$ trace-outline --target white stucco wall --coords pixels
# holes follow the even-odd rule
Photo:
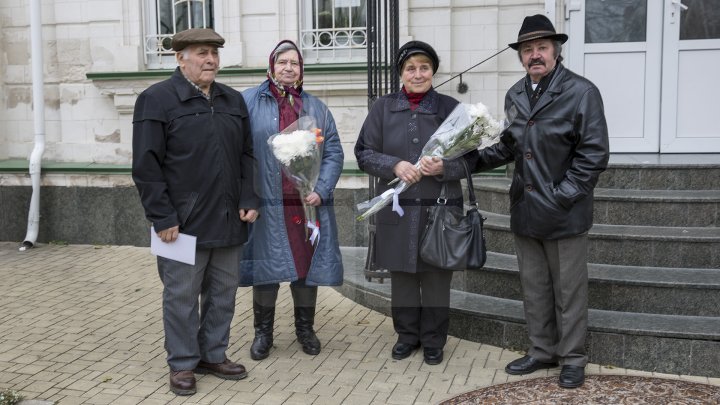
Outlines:
[[[46,161],[129,164],[131,159],[132,108],[136,95],[154,80],[116,80],[90,81],[85,74],[89,72],[135,72],[144,70],[142,2],[126,0],[42,0],[42,11],[45,72]],[[401,44],[410,39],[422,40],[432,44],[439,53],[441,64],[435,79],[436,85],[506,47],[507,43],[514,42],[524,16],[543,12],[545,1],[539,0],[399,0]],[[29,10],[29,0],[3,0],[0,5],[0,159],[27,159],[33,147],[33,129]],[[216,15],[216,28],[227,38],[227,46],[220,52],[224,66],[266,67],[268,54],[280,39],[298,39],[298,13],[296,1],[217,0],[222,15]],[[305,89],[323,99],[330,107],[338,124],[347,160],[354,160],[352,149],[367,110],[366,74],[307,74]],[[484,102],[494,114],[501,115],[502,103],[506,89],[524,74],[514,51],[509,50],[462,76],[469,89],[464,95],[457,92],[458,78],[437,89],[464,102]],[[260,83],[265,77],[256,76],[220,77],[222,81],[240,90]]]

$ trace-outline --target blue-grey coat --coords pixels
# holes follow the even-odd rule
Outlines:
[[[250,237],[244,249],[240,270],[240,286],[268,284],[297,280],[297,274],[289,244],[284,220],[281,167],[269,148],[268,138],[280,131],[278,105],[269,88],[269,80],[259,86],[245,90],[243,96],[248,107],[255,155],[258,162],[257,193],[260,197],[259,218],[252,224]],[[334,119],[327,107],[321,100],[303,91],[302,96],[303,109],[300,116],[313,116],[324,137],[323,156],[318,180],[314,190],[322,198],[322,205],[316,208],[320,227],[320,238],[314,253],[306,282],[309,286],[324,285],[333,286],[342,284],[343,270],[333,200],[334,190],[342,171],[344,156]]]

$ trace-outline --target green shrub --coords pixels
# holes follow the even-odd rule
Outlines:
[[[4,390],[0,391],[0,405],[14,405],[19,403],[24,397],[17,392],[9,389]]]

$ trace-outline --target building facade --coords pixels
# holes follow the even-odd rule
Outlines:
[[[169,76],[176,63],[168,42],[174,31],[193,26],[212,26],[226,38],[226,45],[221,51],[221,80],[240,90],[264,81],[270,51],[280,39],[292,39],[302,46],[307,68],[304,88],[327,102],[336,118],[348,161],[353,159],[352,148],[367,110],[367,89],[365,0],[311,0],[275,1],[197,0],[177,1],[153,0],[95,0],[91,1],[45,0],[41,2],[46,138],[46,149],[42,160],[58,162],[85,162],[126,165],[131,161],[132,109],[137,94],[153,83]],[[523,16],[544,11],[545,3],[540,1],[399,0],[400,43],[413,39],[426,41],[436,47],[441,59],[436,85],[495,53],[514,40]],[[33,147],[33,127],[29,0],[7,0],[0,5],[0,89],[2,93],[0,112],[0,159],[27,159]],[[497,114],[504,90],[523,73],[515,55],[508,51],[463,75],[462,82],[469,88],[462,94],[457,91],[458,78],[444,85],[439,90],[466,102],[484,102]]]
[[[355,193],[347,202],[347,218],[352,218],[353,199],[359,197],[367,186],[367,177],[355,171],[353,147],[368,108],[367,42],[368,38],[367,2],[384,11],[393,2],[398,8],[399,43],[418,39],[432,44],[442,60],[434,81],[437,90],[468,103],[482,102],[500,118],[505,91],[525,74],[516,54],[506,46],[515,41],[524,16],[545,13],[570,39],[562,48],[566,66],[594,81],[603,93],[613,153],[720,153],[720,133],[714,124],[716,109],[713,97],[720,92],[720,84],[713,75],[720,60],[720,11],[711,0],[542,0],[91,0],[3,0],[0,4],[0,187],[0,201],[14,210],[3,223],[3,229],[13,229],[12,238],[23,231],[27,208],[24,188],[32,183],[26,169],[38,135],[33,108],[33,60],[39,60],[31,45],[31,4],[39,4],[44,112],[43,187],[132,188],[129,172],[132,150],[132,111],[137,95],[151,84],[169,77],[176,63],[168,42],[175,32],[191,27],[212,27],[227,39],[220,54],[222,67],[218,80],[242,91],[265,80],[269,51],[282,39],[292,39],[302,47],[306,68],[304,88],[325,101],[333,112],[345,152],[347,170],[338,187]],[[352,240],[363,240],[362,231]],[[6,197],[19,192],[24,197]]]

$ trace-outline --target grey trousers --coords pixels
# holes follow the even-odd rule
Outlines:
[[[222,248],[197,249],[195,266],[186,264],[158,256],[158,270],[163,286],[163,319],[168,365],[172,371],[194,370],[200,360],[211,363],[222,363],[226,358],[226,350],[228,346],[231,321],[234,315],[236,293],[238,286],[238,268],[242,245]]]
[[[524,299],[524,310],[531,346],[527,354],[543,362],[559,362],[563,365],[585,366],[587,362],[585,343],[587,332],[588,308],[588,278],[587,261],[588,239],[586,234],[557,240],[544,240],[515,235],[515,242]]]

